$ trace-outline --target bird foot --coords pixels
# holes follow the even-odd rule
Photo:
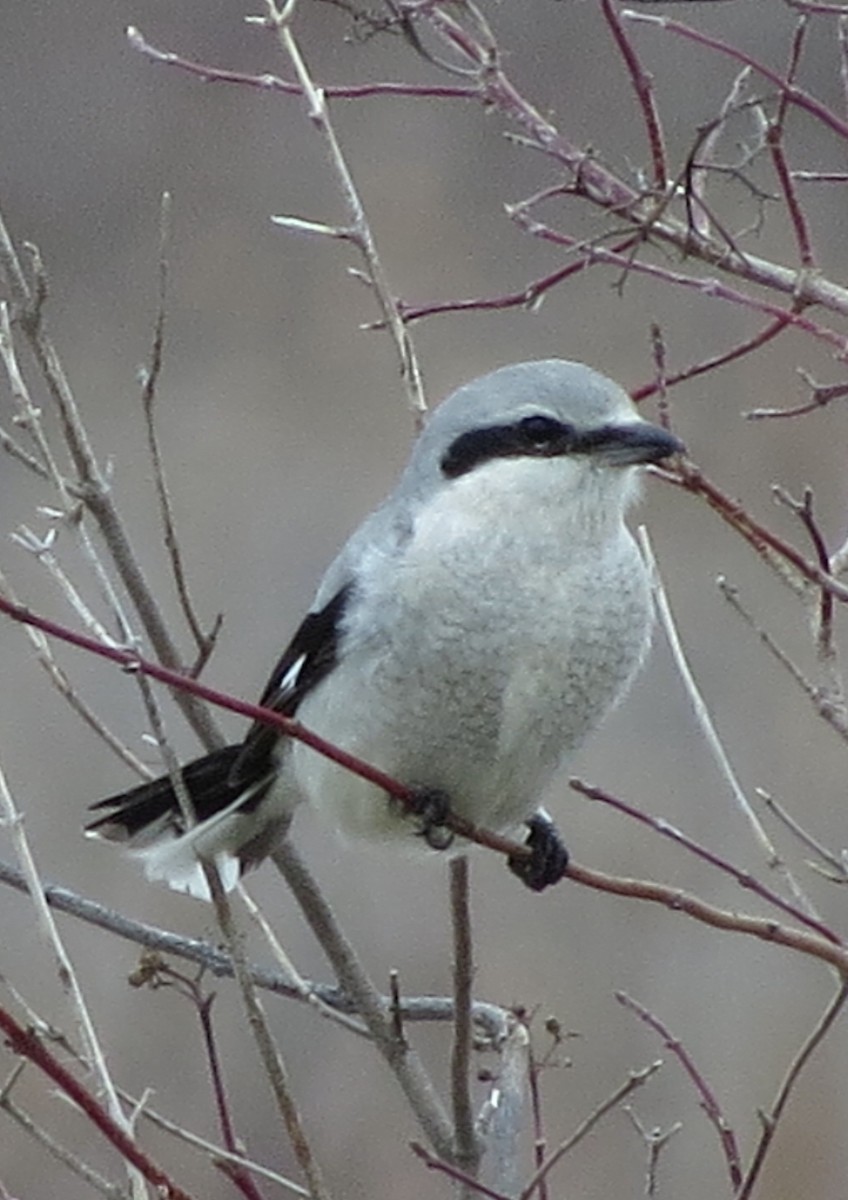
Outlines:
[[[568,853],[553,822],[545,815],[536,812],[526,823],[529,831],[525,844],[531,851],[531,856],[512,857],[507,860],[508,867],[530,889],[538,892],[560,881],[566,873],[569,859]]]
[[[405,812],[416,820],[419,826],[417,833],[433,850],[446,850],[454,841],[454,833],[445,823],[451,812],[449,796],[439,789],[429,788],[412,788],[411,798],[404,803]]]

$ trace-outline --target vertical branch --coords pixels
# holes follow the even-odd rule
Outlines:
[[[136,556],[121,516],[111,494],[109,482],[100,469],[70,385],[44,321],[43,310],[47,295],[47,280],[43,265],[35,247],[29,247],[34,269],[34,288],[28,283],[12,240],[0,213],[0,269],[5,277],[23,330],[57,410],[68,452],[77,472],[80,495],[99,528],[120,577],[134,604],[156,654],[165,666],[178,670],[183,669],[178,651]],[[223,739],[206,707],[189,695],[177,694],[174,699],[206,748],[223,745]],[[97,576],[104,581],[102,569]]]
[[[521,1161],[519,1150],[519,1136],[524,1126],[528,1087],[528,1078],[531,1066],[530,1036],[526,1025],[521,1019],[514,1019],[508,1035],[500,1049],[500,1060],[496,1078],[479,1120],[479,1128],[486,1145],[485,1177],[509,1196],[517,1194],[520,1189],[518,1184]],[[542,1165],[539,1158],[535,1166]]]
[[[111,1121],[128,1140],[132,1141],[132,1126],[120,1103],[97,1032],[71,959],[66,950],[46,898],[45,891],[24,829],[22,817],[18,811],[3,770],[0,765],[0,809],[9,828],[35,911],[37,925],[45,942],[51,949],[55,958],[61,987],[69,994],[88,1060],[93,1066],[99,1089],[104,1093]],[[131,1192],[135,1200],[142,1200],[146,1193],[141,1175],[132,1157],[125,1154]]]
[[[480,1160],[480,1149],[475,1132],[470,1087],[472,1032],[471,1006],[474,971],[469,888],[469,864],[467,854],[452,860],[450,864],[450,895],[453,938],[454,1024],[451,1063],[451,1088],[455,1133],[455,1162],[463,1170],[475,1176]]]
[[[399,357],[401,373],[410,406],[419,421],[427,408],[421,373],[413,343],[391,291],[364,208],[348,164],[343,154],[330,119],[325,94],[314,82],[304,60],[291,28],[297,0],[286,0],[281,9],[273,0],[264,0],[267,13],[263,23],[276,32],[281,46],[289,58],[306,99],[308,116],[325,141],[331,162],[337,175],[351,222],[350,227],[342,234],[358,246],[366,265],[368,283],[375,296]],[[278,223],[286,225],[286,218],[277,218]]]
[[[626,35],[613,0],[600,0],[603,14],[627,68],[644,123],[651,155],[654,187],[660,194],[664,194],[668,186],[668,169],[662,128],[655,100],[652,79],[643,67],[632,44]]]
[[[395,1075],[424,1132],[441,1158],[450,1162],[454,1152],[454,1135],[449,1117],[417,1054],[396,1031],[388,1007],[366,974],[352,946],[339,926],[334,914],[291,842],[286,841],[273,852],[272,859],[286,881],[312,931],[330,962],[341,986],[352,1000],[368,1028],[378,1049]]]
[[[218,921],[232,960],[248,1023],[294,1154],[307,1182],[311,1200],[331,1200],[310,1145],[291,1088],[286,1067],[268,1026],[267,1019],[252,978],[244,951],[242,938],[235,922],[230,904],[215,866],[204,862],[204,873],[215,908]]]
[[[841,15],[837,23],[837,35],[840,58],[840,78],[843,95],[843,108],[848,115],[848,14]]]
[[[198,659],[191,672],[197,676],[212,652],[222,619],[220,613],[208,634],[203,631],[191,598],[177,533],[170,493],[154,417],[158,381],[162,369],[165,331],[168,272],[167,248],[170,231],[171,196],[164,191],[161,203],[158,278],[158,302],[149,367],[143,372],[142,401],[149,450],[154,472],[155,483],[164,535],[179,602],[197,649]]]
[[[769,1112],[761,1114],[763,1129],[750,1167],[735,1200],[750,1200],[761,1171],[763,1164],[792,1091],[800,1075],[813,1053],[827,1035],[848,1000],[848,980],[843,979],[838,989],[825,1009],[816,1025],[797,1053],[778,1089],[777,1094]]]
[[[798,21],[792,43],[786,77],[787,89],[780,92],[776,117],[768,125],[766,141],[784,198],[786,208],[792,224],[800,260],[803,267],[812,270],[817,266],[809,227],[803,209],[799,201],[794,179],[787,163],[784,145],[785,124],[790,102],[789,88],[794,86],[809,20],[808,14],[802,14]]]

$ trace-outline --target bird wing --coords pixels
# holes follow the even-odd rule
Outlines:
[[[345,614],[353,592],[352,584],[348,583],[341,587],[323,608],[308,613],[275,667],[260,700],[260,704],[287,717],[294,717],[302,700],[334,667],[338,659],[338,647]],[[255,722],[249,731],[230,770],[229,781],[233,785],[250,782],[267,769],[268,761],[281,736],[279,730],[261,722]]]

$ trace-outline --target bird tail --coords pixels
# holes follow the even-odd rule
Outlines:
[[[257,821],[256,809],[276,778],[276,766],[267,762],[265,771],[248,782],[241,778],[233,783],[233,767],[243,747],[237,744],[220,749],[181,768],[183,782],[193,805],[196,822],[188,827],[169,775],[92,804],[91,811],[101,814],[85,826],[85,835],[122,844],[133,855],[141,858],[148,879],[166,881],[171,888],[204,899],[210,898],[202,861],[213,862],[218,868],[225,890],[233,889],[243,871],[256,863],[282,832],[288,820],[278,813],[271,821]]]

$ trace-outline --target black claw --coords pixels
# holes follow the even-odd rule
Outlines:
[[[529,831],[525,844],[531,851],[530,857],[512,857],[507,860],[508,867],[530,889],[539,892],[561,880],[567,871],[569,856],[556,828],[548,818],[538,813],[526,821]]]
[[[445,824],[451,810],[450,801],[447,794],[437,789],[427,788],[412,788],[412,798],[404,804],[406,812],[414,817],[419,823],[418,836],[422,837],[433,850],[446,850],[454,841],[454,834]]]

